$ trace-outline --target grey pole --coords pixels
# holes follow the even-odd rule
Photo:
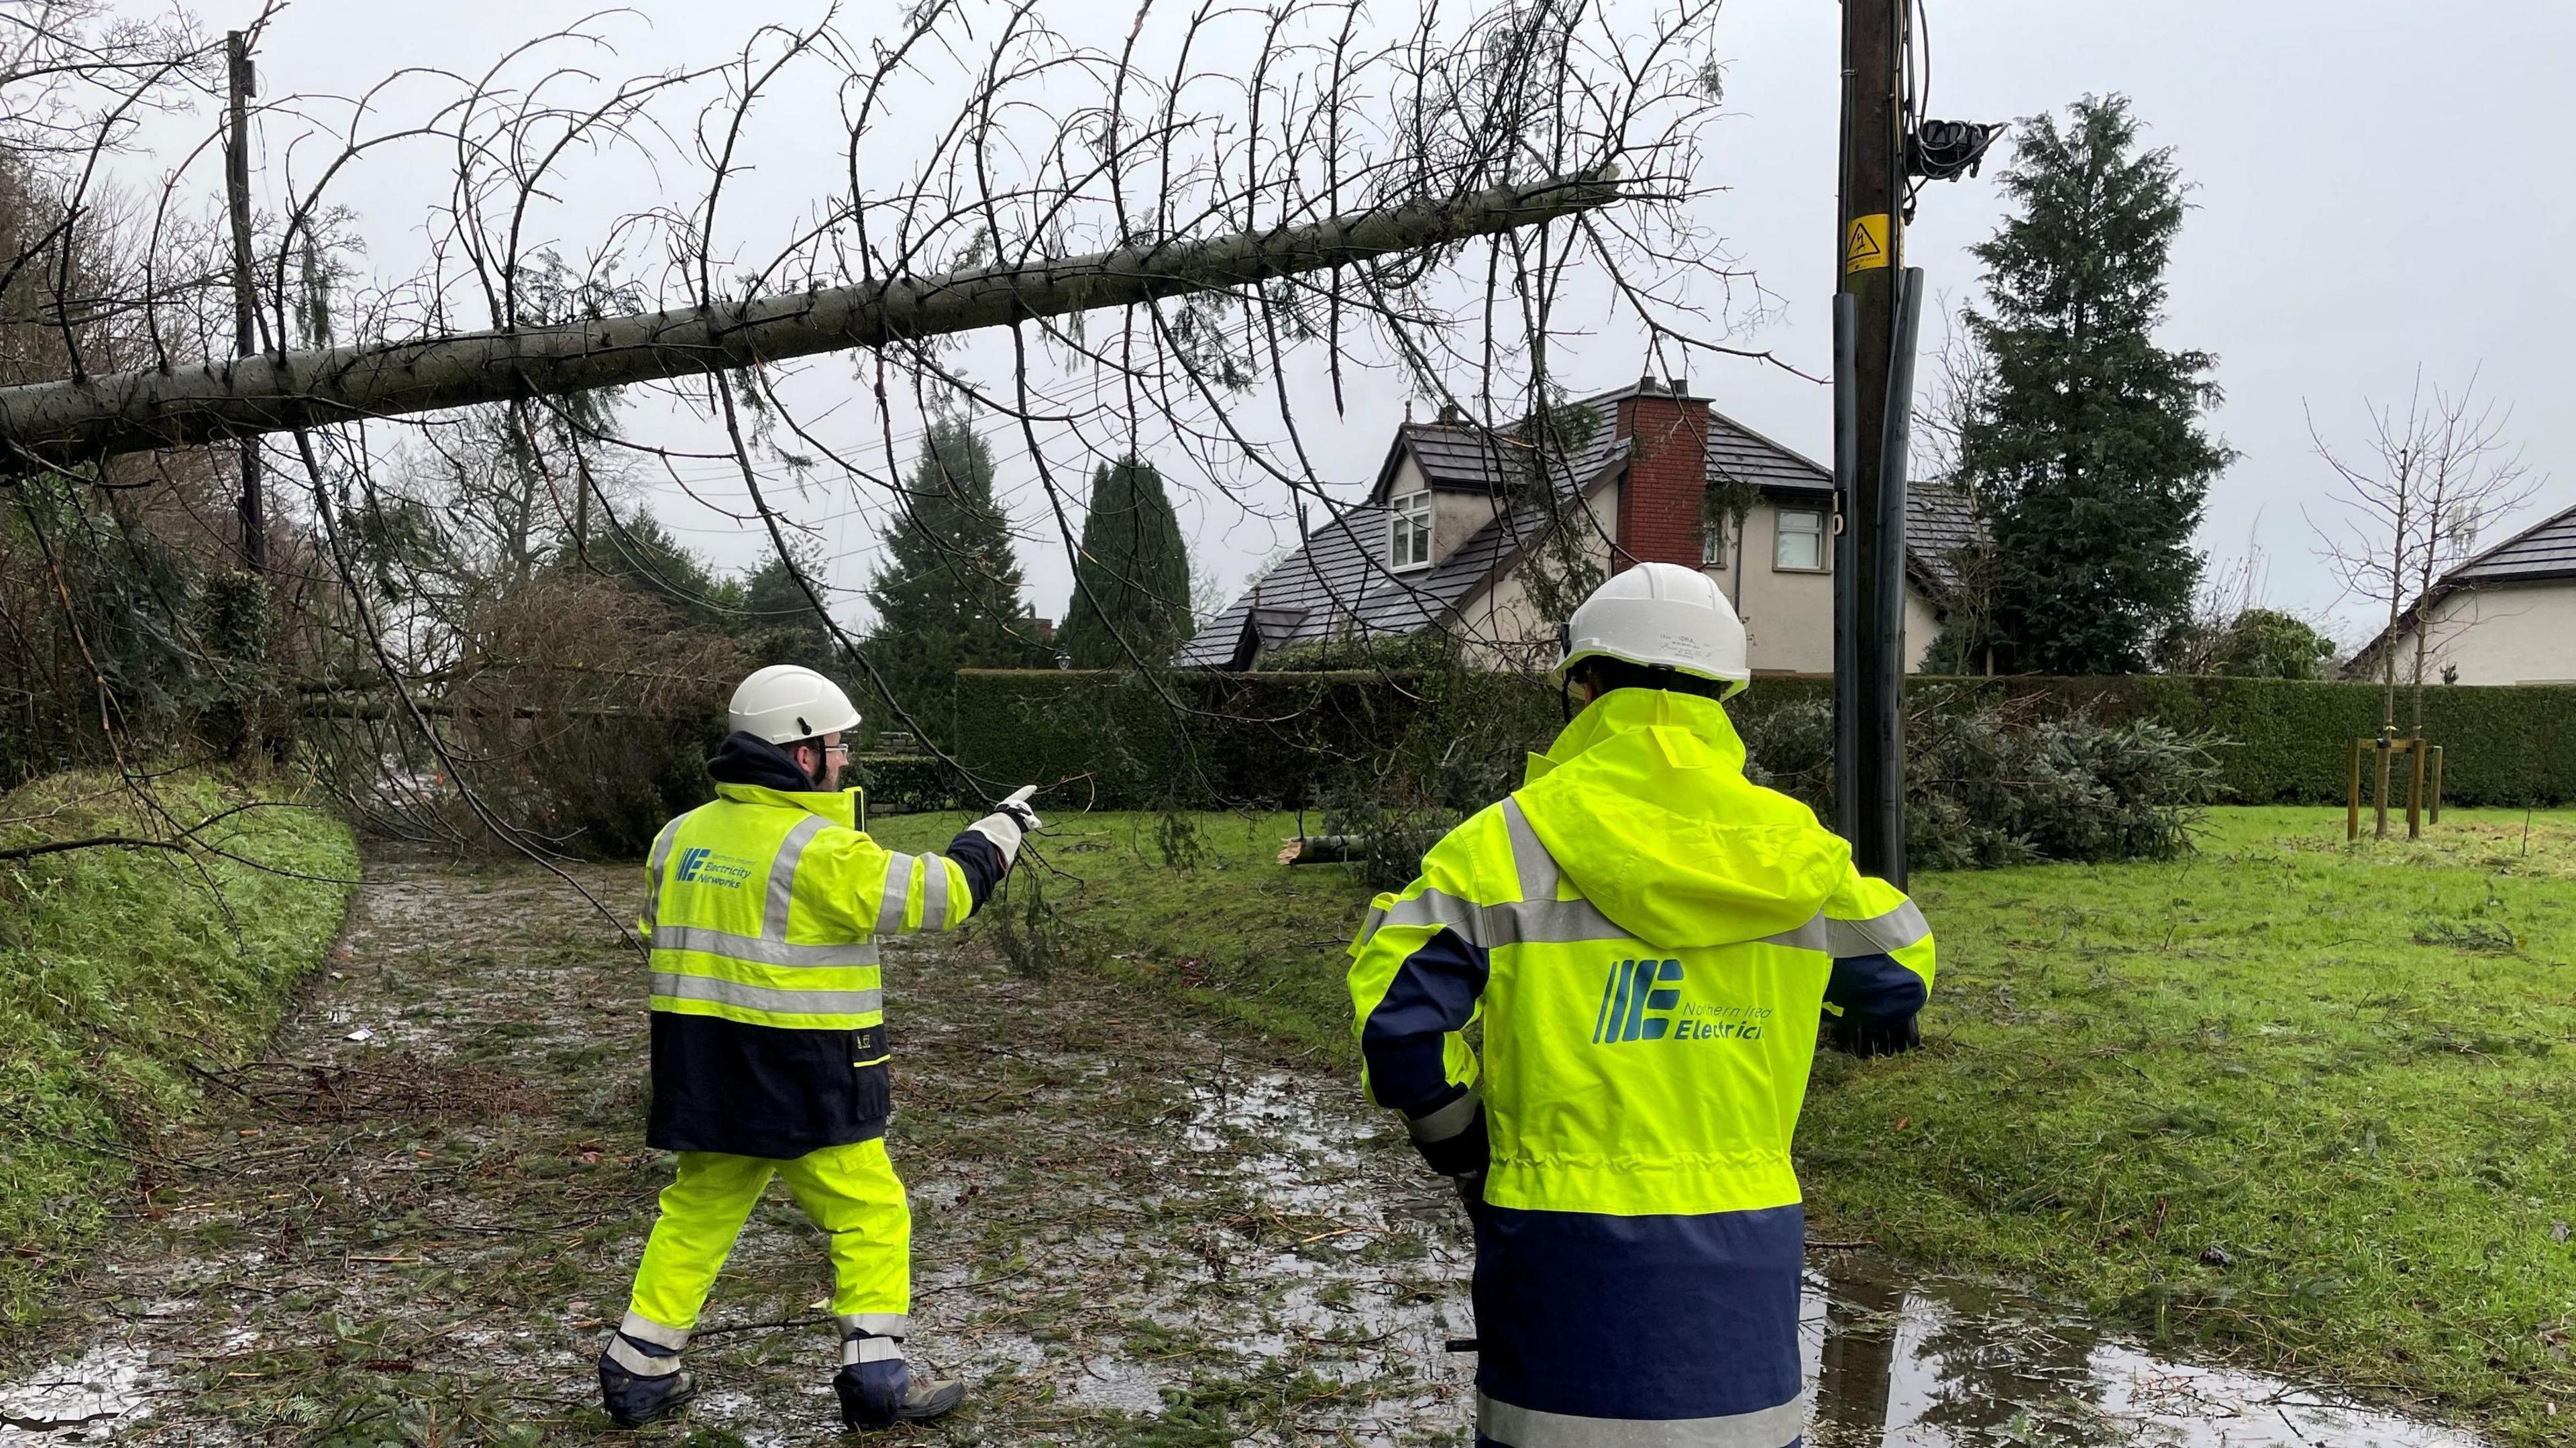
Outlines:
[[[1911,408],[1924,275],[1918,267],[1903,271],[1898,315],[1888,373],[1888,388],[1881,441],[1879,504],[1872,605],[1876,674],[1871,726],[1878,787],[1871,823],[1884,878],[1902,890],[1908,881],[1904,821],[1904,761],[1902,691],[1907,655],[1905,636],[1905,528]]]
[[[1856,788],[1863,740],[1858,662],[1864,657],[1867,611],[1856,582],[1861,576],[1857,553],[1864,535],[1854,516],[1859,454],[1858,299],[1849,291],[1837,292],[1832,302],[1835,508],[1833,540],[1834,660],[1833,680],[1835,832],[1857,845],[1863,813],[1860,789]]]

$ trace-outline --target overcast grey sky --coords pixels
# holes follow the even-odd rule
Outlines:
[[[2227,400],[2211,424],[2243,457],[2213,488],[2202,544],[2220,560],[2262,550],[2271,602],[2322,614],[2337,602],[2305,516],[2330,509],[2327,472],[2309,451],[2303,405],[2336,437],[2359,431],[2364,397],[2400,399],[2419,362],[2430,379],[2455,384],[2479,368],[2481,390],[2514,405],[2513,433],[2550,482],[2516,527],[2576,501],[2576,275],[2561,255],[2576,232],[2576,201],[2550,180],[2571,118],[2567,76],[2576,73],[2576,3],[2529,0],[2430,5],[2389,0],[2167,0],[2151,7],[2070,0],[1929,0],[1934,115],[1999,120],[2058,106],[2085,92],[2123,91],[2196,188],[2175,261],[2167,344],[2215,351]],[[1838,7],[1827,0],[1730,0],[1720,23],[1727,107],[1701,138],[1710,178],[1730,189],[1699,211],[1783,301],[1775,317],[1736,338],[1823,373],[1833,256]],[[364,0],[301,0],[277,21],[262,50],[266,91],[347,89],[407,64],[478,70],[503,46],[593,11],[589,2],[450,0],[428,11]],[[818,7],[641,3],[642,20],[623,26],[616,74],[711,59],[736,49],[757,19],[808,19]],[[1826,389],[1754,363],[1699,361],[1691,380],[1724,411],[1821,459],[1830,438]],[[1908,247],[1936,290],[1965,301],[1978,281],[1966,247],[1992,232],[2000,211],[1990,177],[1927,189]],[[423,170],[389,165],[342,188],[385,271],[407,270],[420,236]],[[1307,438],[1322,471],[1359,489],[1372,478],[1404,399],[1380,390],[1357,398],[1346,421]],[[1192,497],[1184,520],[1229,590],[1286,536],[1275,521]],[[820,95],[755,135],[767,173],[782,185],[837,146],[838,115]],[[863,583],[877,515],[827,492],[797,503],[829,540],[838,585]],[[719,562],[751,563],[765,544],[680,495],[657,496],[655,510]],[[1573,349],[1571,381],[1607,387],[1637,373],[1642,344],[1599,336]],[[1060,614],[1069,574],[1049,536],[1025,550],[1037,611]],[[655,183],[651,172],[629,166],[595,208],[601,226]],[[864,37],[886,10],[875,0],[848,8],[843,28]],[[241,22],[253,5],[204,4],[210,27]],[[2368,632],[2349,602],[2334,614],[2347,639]],[[1097,13],[1088,0],[1064,0],[1066,26]]]

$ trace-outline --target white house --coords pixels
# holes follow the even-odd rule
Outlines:
[[[2399,679],[2411,679],[2419,632],[2426,646],[2425,678],[2465,684],[2576,683],[2576,508],[2570,508],[2480,554],[2447,573],[2403,613],[2393,629],[2385,630],[2353,655],[2344,672],[2351,678],[2378,678],[2384,651],[2394,648]]]
[[[1369,497],[1321,524],[1180,652],[1180,664],[1241,669],[1285,645],[1348,637],[1392,638],[1438,628],[1462,640],[1471,658],[1488,664],[1553,662],[1556,630],[1528,601],[1525,575],[1534,549],[1552,525],[1544,505],[1510,503],[1510,482],[1539,474],[1527,446],[1515,435],[1446,419],[1399,426]],[[1832,668],[1832,486],[1830,470],[1712,410],[1707,400],[1650,379],[1582,401],[1598,420],[1588,439],[1549,464],[1565,518],[1594,564],[1609,572],[1641,560],[1700,567],[1726,591],[1746,623],[1756,673],[1824,673]],[[1919,668],[1955,579],[1953,552],[1974,534],[1970,515],[1956,494],[1917,483],[1908,494],[1906,645],[1909,667]],[[1712,489],[1750,503],[1740,530],[1704,518]]]

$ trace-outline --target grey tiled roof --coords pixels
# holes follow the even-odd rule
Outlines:
[[[1960,489],[1936,481],[1915,481],[1908,485],[1906,546],[1909,565],[1937,598],[1954,593],[1960,585],[1959,551],[1977,538],[1979,528],[1966,494]]]
[[[2445,583],[2454,586],[2490,584],[2576,576],[2576,508],[2570,508],[2470,560],[2446,576]]]
[[[1534,504],[1504,510],[1445,558],[1428,568],[1396,573],[1386,565],[1386,507],[1363,502],[1341,510],[1186,645],[1174,660],[1182,666],[1241,667],[1251,662],[1247,624],[1257,625],[1259,650],[1342,637],[1397,637],[1416,633],[1439,622],[1466,601],[1535,536],[1546,519],[1546,511]],[[1626,445],[1605,430],[1557,467],[1559,496],[1569,498],[1625,455]]]
[[[1834,483],[1829,469],[1711,409],[1708,445],[1708,476],[1713,487],[1736,479],[1764,489],[1830,494]]]
[[[1546,522],[1546,511],[1534,505],[1505,510],[1431,568],[1396,574],[1385,565],[1386,509],[1373,500],[1342,509],[1202,631],[1175,657],[1181,666],[1246,667],[1254,654],[1287,644],[1351,636],[1400,637],[1439,623],[1510,563]],[[1471,426],[1406,423],[1398,432],[1433,487],[1494,495],[1517,470],[1516,442]],[[1767,492],[1831,495],[1830,470],[1712,410],[1708,473],[1712,485],[1739,479]],[[1973,529],[1963,498],[1919,484],[1909,492],[1909,542],[1919,537],[1937,546],[1909,548],[1918,574],[1938,593],[1955,583],[1950,550]],[[1612,404],[1636,390],[1631,387],[1583,400],[1601,419],[1590,438],[1556,467],[1559,497],[1571,498],[1625,459],[1628,444],[1616,436]],[[1376,490],[1381,495],[1403,447],[1391,447]]]
[[[2393,628],[2384,629],[2352,654],[2343,667],[2346,677],[2363,677],[2378,667],[2378,653],[2395,639],[2405,636],[2425,613],[2449,595],[2464,589],[2576,578],[2576,507],[2554,515],[2454,568],[2411,604]]]

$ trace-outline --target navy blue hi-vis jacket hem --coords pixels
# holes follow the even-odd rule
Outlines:
[[[1480,1332],[1479,1392],[1486,1399],[1554,1419],[1765,1421],[1800,1400],[1799,1318],[1805,1230],[1802,1206],[1744,1212],[1637,1216],[1482,1208],[1477,1212],[1474,1304]],[[1764,1446],[1777,1448],[1799,1434],[1799,1424]]]

